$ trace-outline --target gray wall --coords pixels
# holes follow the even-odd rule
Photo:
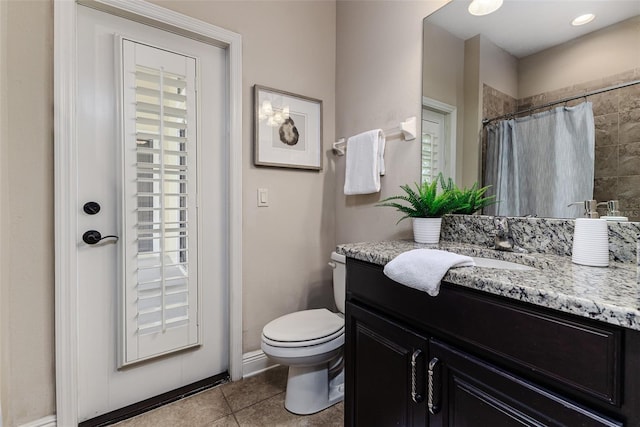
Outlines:
[[[464,141],[464,131],[465,97],[464,86],[465,42],[442,28],[429,23],[425,19],[423,35],[422,90],[423,95],[456,107],[457,111],[456,141]],[[461,183],[463,174],[463,143],[458,143],[456,147],[456,155],[455,176],[452,176],[456,183]]]
[[[519,62],[519,82],[518,97],[523,98],[546,92],[574,86],[628,71],[640,67],[640,49],[638,49],[638,39],[640,32],[640,15],[619,23],[602,29],[560,45],[523,58]]]
[[[0,95],[6,109],[2,109],[2,132],[0,136],[0,231],[1,235],[0,280],[1,319],[0,334],[0,372],[4,425],[11,427],[55,412],[54,352],[54,301],[53,204],[53,74],[52,69],[53,3],[48,1],[3,2],[0,14],[2,32],[0,54],[4,59]]]
[[[337,7],[337,37],[339,42],[337,47],[336,98],[336,136],[345,138],[364,131],[377,128],[393,128],[409,116],[421,117],[422,19],[447,1],[377,1],[373,2],[357,1],[339,1]],[[345,157],[336,157],[336,239],[337,243],[405,238],[411,236],[411,223],[406,220],[396,226],[396,222],[400,218],[394,209],[373,206],[382,199],[400,193],[399,185],[420,181],[420,135],[410,143],[394,138],[387,139],[385,155],[386,175],[381,178],[381,192],[370,195],[345,196],[343,192]]]

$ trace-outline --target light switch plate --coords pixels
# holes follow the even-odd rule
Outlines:
[[[269,206],[268,201],[268,189],[264,188],[258,188],[257,195],[258,200],[257,202],[257,206],[260,207],[267,207]]]

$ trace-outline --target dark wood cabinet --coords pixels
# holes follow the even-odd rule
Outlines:
[[[441,402],[429,417],[429,426],[434,427],[454,426],[459,427],[466,426],[553,426],[618,427],[623,425],[540,387],[534,384],[437,340],[432,340],[430,344],[430,365],[433,393],[438,395],[437,401]]]
[[[420,335],[357,306],[350,305],[346,326],[348,334],[356,345],[349,346],[345,353],[347,365],[353,367],[346,378],[346,388],[354,390],[352,397],[352,418],[351,425],[372,426],[395,426],[426,425],[426,413],[424,406],[426,388],[425,365],[428,349],[428,341]]]
[[[381,266],[347,259],[347,288],[345,361],[346,365],[345,424],[351,426],[499,427],[504,426],[617,426],[640,427],[640,333],[630,330],[458,286],[443,283],[439,297],[435,298],[392,281],[383,275]]]

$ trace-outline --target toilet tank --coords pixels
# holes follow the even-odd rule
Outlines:
[[[334,297],[337,309],[342,313],[345,313],[346,286],[346,257],[335,252],[332,252],[331,257],[331,261],[329,264],[333,269],[333,283]]]

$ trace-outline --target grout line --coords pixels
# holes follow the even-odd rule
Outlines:
[[[220,390],[220,395],[222,396],[223,400],[227,405],[227,409],[228,408],[230,412],[220,416],[219,417],[205,422],[206,423],[201,426],[204,427],[210,426],[210,425],[231,415],[234,419],[235,421],[235,417],[232,409],[229,403],[221,389]],[[216,386],[219,387],[221,386]],[[237,419],[236,422],[237,424]]]
[[[272,394],[268,395],[261,399],[256,401],[249,405],[238,409],[234,410],[224,391],[224,389],[222,386],[221,389],[222,393],[229,406],[234,414],[249,408],[260,403],[261,403],[278,395],[286,392],[286,384],[282,389],[278,388],[278,390]],[[257,379],[261,376],[265,376],[267,370],[253,376],[239,380],[238,382],[258,381],[264,383],[268,383],[263,379]],[[285,385],[286,381],[287,372],[284,373],[285,379]]]
[[[235,419],[234,411],[222,388],[220,388],[221,394],[229,409],[232,416],[233,414]]]
[[[240,424],[237,418],[235,413],[233,413],[231,414],[235,421],[237,426],[240,427]]]

